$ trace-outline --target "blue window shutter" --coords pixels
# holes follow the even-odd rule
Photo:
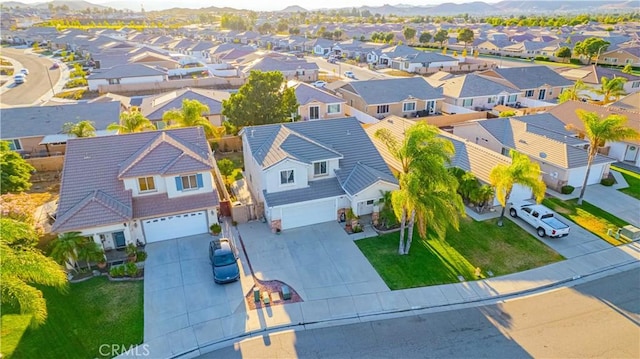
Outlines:
[[[198,188],[203,188],[203,179],[202,174],[198,173],[197,175],[196,173],[197,180],[197,184]]]
[[[179,177],[175,177],[176,185],[178,191],[182,191],[183,190],[181,177],[177,176]]]

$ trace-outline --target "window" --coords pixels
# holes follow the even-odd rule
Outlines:
[[[319,107],[317,106],[313,106],[309,107],[309,119],[313,120],[315,119],[319,119]]]
[[[328,113],[331,114],[340,113],[341,111],[341,105],[339,104],[329,104],[327,108],[328,108]]]
[[[195,174],[193,175],[181,176],[175,177],[177,191],[198,189],[203,187],[203,179],[202,174]]]
[[[626,59],[625,62],[625,64],[632,64],[633,62],[633,60],[631,59]]]
[[[489,97],[487,100],[487,103],[490,104],[494,102],[494,98],[493,97]]]
[[[463,101],[463,105],[461,106],[465,107],[472,106],[473,104],[473,99],[464,99]]]
[[[546,95],[546,91],[545,89],[541,89],[540,88],[539,93],[538,99],[540,100],[544,100]]]
[[[19,140],[17,139],[10,139],[6,141],[10,144],[9,145],[10,150],[15,151],[22,150],[22,148]]]
[[[285,170],[280,172],[280,182],[282,185],[289,184],[293,184],[294,182],[294,171],[292,170]]]
[[[108,83],[112,85],[113,84],[120,84],[120,79],[108,79]]]
[[[410,112],[415,111],[416,107],[416,103],[414,102],[407,102],[403,103],[403,112]]]
[[[366,200],[366,205],[372,205],[374,204],[374,200],[368,200],[367,202]]]
[[[325,161],[321,162],[318,162],[314,163],[314,176],[322,176],[327,174],[327,162]]]
[[[517,101],[517,95],[510,95],[508,98],[508,103],[513,103]]]
[[[377,108],[377,114],[384,114],[389,113],[389,105],[378,105]]]
[[[510,156],[510,152],[509,148],[507,148],[503,147],[501,151],[501,154],[505,156]]]
[[[534,93],[534,90],[526,90],[525,93],[525,97],[533,97]]]
[[[640,81],[636,81],[632,83],[631,88],[639,88],[640,86]]]
[[[139,188],[140,192],[155,191],[156,189],[153,177],[140,177],[142,178],[138,178],[138,180]]]

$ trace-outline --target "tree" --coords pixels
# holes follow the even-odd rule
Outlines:
[[[95,125],[93,121],[84,120],[76,123],[70,122],[64,123],[62,130],[64,134],[73,135],[78,138],[90,137],[94,137],[96,130],[94,126]]]
[[[415,36],[417,32],[415,28],[409,27],[404,27],[403,30],[403,34],[408,43],[412,42],[411,41]]]
[[[68,232],[61,235],[52,242],[52,246],[51,257],[57,262],[61,264],[66,264],[70,267],[77,269],[78,267],[77,262],[79,258],[78,253],[79,249],[86,240],[84,236],[82,236],[80,232]]]
[[[237,93],[231,94],[230,98],[223,101],[223,107],[222,114],[235,126],[259,125],[284,122],[290,119],[292,113],[297,113],[298,104],[295,95],[294,89],[286,87],[285,79],[281,72],[277,71],[264,72],[258,71],[251,71],[247,82],[239,89]]]
[[[124,134],[147,131],[148,130],[155,130],[155,127],[150,120],[143,116],[141,112],[136,108],[132,108],[130,111],[124,112],[120,114],[120,122],[108,125],[107,129],[112,131],[115,130],[120,134]]]
[[[174,109],[164,112],[162,119],[168,126],[168,128],[178,128],[199,126],[203,127],[205,133],[207,137],[217,137],[217,132],[214,127],[207,118],[202,115],[209,113],[210,111],[208,106],[196,100],[183,99],[181,109]]]
[[[431,41],[432,35],[428,32],[422,32],[419,37],[419,42],[423,44],[429,43]]]
[[[541,172],[539,164],[535,162],[531,162],[528,156],[511,149],[510,154],[512,160],[510,165],[499,164],[493,168],[490,174],[490,184],[494,187],[497,198],[502,207],[501,215],[497,224],[502,227],[505,210],[511,194],[514,185],[517,184],[531,189],[534,197],[537,203],[541,202],[544,197],[546,186],[541,178]]]
[[[586,56],[589,61],[595,56],[606,50],[610,44],[610,43],[600,38],[592,37],[593,38],[588,38],[581,42],[577,42],[574,47],[574,54],[578,55],[582,55]]]
[[[459,216],[464,213],[464,209],[461,197],[457,194],[458,183],[454,175],[449,172],[445,166],[449,161],[454,152],[454,148],[451,142],[443,138],[438,137],[438,128],[420,121],[408,129],[401,144],[389,130],[383,129],[376,131],[375,137],[385,144],[391,154],[400,162],[401,166],[398,176],[400,189],[391,193],[391,200],[396,216],[399,220],[401,228],[398,252],[402,255],[408,254],[411,246],[414,223],[418,219],[418,231],[421,237],[426,237],[427,226],[431,227],[435,233],[442,237],[449,225],[457,229]],[[406,243],[404,237],[408,219],[408,237]]]
[[[229,159],[225,158],[218,161],[217,160],[217,164],[221,174],[226,178],[232,175],[235,168],[234,162]]]
[[[473,42],[474,38],[474,34],[472,30],[468,28],[462,28],[458,33],[457,41],[460,42],[464,42],[465,46],[465,50],[469,42]]]
[[[585,176],[578,200],[578,204],[582,204],[584,194],[586,189],[587,183],[591,168],[592,163],[598,153],[598,148],[605,145],[607,141],[611,142],[639,138],[640,134],[635,130],[626,126],[627,117],[617,114],[612,114],[606,117],[602,117],[597,113],[593,112],[589,112],[579,109],[576,112],[583,124],[586,138],[589,140],[589,145],[587,163],[587,168]]]
[[[22,192],[30,189],[31,185],[30,179],[31,173],[36,169],[19,155],[21,154],[14,151],[10,150],[9,143],[5,141],[0,141],[0,176],[1,180],[0,185],[0,192],[3,194],[11,192]]]
[[[633,70],[631,63],[627,63],[621,71],[622,73],[631,74],[632,74]]]
[[[578,79],[571,88],[568,88],[562,91],[558,97],[558,103],[560,104],[569,100],[574,101],[578,101],[586,95],[583,95],[583,91],[587,90],[589,88],[582,80]]]
[[[627,94],[624,90],[624,85],[628,79],[621,77],[616,77],[609,79],[606,77],[601,77],[601,86],[599,89],[595,89],[595,93],[603,96],[603,104],[607,104],[614,101],[612,97],[616,100],[623,96]]]
[[[441,48],[443,47],[443,43],[448,39],[448,34],[447,30],[441,29],[435,33],[434,38],[433,36],[434,41],[439,43]]]
[[[54,287],[60,290],[66,290],[67,282],[65,273],[59,265],[35,248],[33,243],[37,243],[38,238],[34,229],[27,224],[8,218],[1,218],[0,223],[0,256],[3,262],[0,267],[1,299],[2,303],[18,308],[22,314],[32,314],[31,325],[36,326],[41,325],[46,321],[47,315],[46,301],[43,297],[42,292],[30,284],[35,284]]]
[[[92,239],[85,237],[83,243],[79,246],[78,251],[78,258],[83,259],[86,263],[88,270],[91,270],[90,262],[99,262],[100,260],[104,260],[104,250],[95,242]]]
[[[568,47],[565,46],[560,48],[555,52],[555,55],[556,57],[566,59],[565,62],[569,62],[568,58],[569,60],[572,56],[571,49]]]

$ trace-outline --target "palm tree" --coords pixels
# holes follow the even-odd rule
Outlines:
[[[588,112],[580,109],[575,112],[584,124],[585,134],[589,141],[587,169],[578,200],[578,204],[582,204],[582,202],[591,168],[592,163],[598,152],[598,148],[604,145],[608,141],[616,141],[639,138],[640,134],[635,130],[625,126],[627,119],[626,117],[618,114],[612,114],[604,118],[594,112]]]
[[[545,183],[541,180],[541,172],[539,164],[530,161],[529,157],[512,149],[510,153],[512,160],[509,166],[501,164],[494,167],[490,174],[490,180],[491,184],[495,189],[495,193],[499,202],[502,206],[501,214],[497,225],[502,226],[506,207],[514,185],[518,184],[531,189],[536,201],[541,202],[544,197],[546,187]]]
[[[87,266],[87,269],[91,270],[90,262],[99,262],[100,260],[104,260],[104,252],[100,245],[93,241],[92,239],[85,237],[83,242],[77,250],[78,258],[84,260]]]
[[[121,113],[120,116],[120,122],[108,125],[107,129],[112,131],[115,130],[120,134],[124,134],[147,131],[148,130],[155,130],[155,127],[150,120],[143,116],[141,112],[136,108],[132,108],[130,111]]]
[[[603,96],[603,104],[607,104],[613,101],[612,97],[616,100],[623,96],[627,94],[624,90],[624,85],[628,79],[621,77],[616,77],[609,79],[606,77],[602,77],[601,82],[601,88],[595,90],[594,92],[598,94]]]
[[[41,291],[30,285],[35,284],[50,286],[64,291],[67,286],[67,279],[64,270],[53,260],[47,257],[32,245],[28,245],[25,243],[37,243],[37,235],[34,228],[25,223],[7,218],[2,218],[0,228],[0,255],[2,262],[0,269],[0,281],[2,285],[0,291],[1,302],[18,308],[22,314],[33,314],[31,325],[36,326],[44,323],[47,317],[47,307]],[[17,238],[10,233],[31,233],[32,238]]]
[[[208,106],[196,100],[183,99],[181,110],[174,109],[168,111],[163,114],[163,119],[167,124],[169,128],[174,128],[198,126],[202,126],[207,137],[215,137],[219,135],[214,127],[207,118],[203,117],[202,115],[209,112],[210,110]]]
[[[51,257],[57,262],[61,264],[66,264],[69,266],[77,269],[78,253],[80,248],[87,239],[78,232],[67,232],[55,239],[52,243],[52,248]]]
[[[558,97],[558,103],[562,103],[570,100],[574,101],[578,101],[585,97],[589,96],[583,95],[583,91],[584,91],[590,88],[581,80],[577,80],[572,87],[565,89]]]
[[[457,228],[457,219],[464,210],[461,197],[457,193],[457,180],[445,167],[454,153],[454,148],[451,142],[438,136],[438,129],[423,122],[419,122],[408,129],[401,144],[388,129],[380,129],[375,133],[375,137],[385,144],[389,151],[400,163],[401,167],[398,176],[400,186],[399,190],[392,192],[392,202],[394,210],[401,226],[398,254],[408,254],[411,244],[414,224],[417,217],[419,233],[422,237],[426,236],[427,225],[431,226],[441,236],[448,223]],[[407,242],[404,241],[407,218],[409,222],[409,232]]]
[[[78,138],[89,137],[94,137],[96,130],[94,126],[95,125],[93,121],[84,120],[77,123],[69,122],[65,123],[62,130],[64,134],[74,135]]]

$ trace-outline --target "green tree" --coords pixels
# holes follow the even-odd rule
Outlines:
[[[432,37],[432,35],[428,32],[422,32],[419,37],[419,42],[423,44],[426,44],[430,42]]]
[[[441,48],[443,47],[443,43],[448,39],[448,34],[447,30],[441,29],[435,33],[434,38],[433,36],[434,41],[439,43]]]
[[[626,126],[627,117],[617,114],[612,114],[606,117],[602,117],[597,113],[593,112],[589,112],[580,109],[575,112],[583,123],[585,135],[589,142],[587,168],[585,176],[578,200],[578,204],[582,204],[584,194],[586,189],[587,183],[591,168],[592,163],[598,153],[598,148],[605,145],[607,141],[612,142],[639,138],[640,134],[636,130]]]
[[[61,264],[66,264],[70,267],[77,269],[79,264],[77,262],[79,258],[78,252],[86,239],[80,232],[67,232],[52,241],[52,246],[51,257],[57,262]]]
[[[572,87],[563,90],[558,97],[558,102],[559,104],[563,103],[567,101],[578,101],[587,96],[582,93],[589,88],[582,80],[578,79]]]
[[[36,169],[19,155],[21,154],[14,151],[10,150],[9,143],[5,141],[0,141],[0,176],[1,180],[0,185],[0,192],[3,194],[11,192],[22,192],[30,189],[31,185],[30,179],[31,173]]]
[[[0,268],[1,302],[19,309],[22,314],[32,314],[31,325],[36,326],[41,325],[46,321],[47,315],[46,301],[43,297],[42,292],[31,284],[35,284],[53,287],[63,291],[67,288],[66,274],[60,266],[34,247],[38,239],[35,229],[27,224],[12,219],[2,218],[0,222],[0,257],[2,261]]]
[[[508,202],[514,185],[517,184],[531,189],[534,197],[537,203],[541,202],[544,197],[546,186],[541,177],[541,172],[539,164],[535,162],[531,162],[528,156],[520,153],[512,149],[510,152],[511,162],[509,166],[502,164],[495,166],[490,173],[490,184],[494,187],[497,198],[502,207],[501,215],[498,222],[498,226],[502,226],[506,207]]]
[[[451,142],[443,138],[438,137],[438,128],[423,122],[419,122],[408,129],[402,142],[398,141],[396,137],[387,129],[381,129],[375,132],[375,137],[385,144],[389,151],[402,165],[398,175],[399,189],[391,193],[391,200],[396,216],[399,220],[401,228],[398,252],[402,255],[408,254],[411,246],[414,226],[417,219],[419,235],[425,239],[428,226],[439,236],[443,238],[447,228],[451,226],[457,230],[459,223],[459,218],[464,212],[464,206],[461,198],[457,192],[458,184],[457,179],[446,167],[454,153],[454,148]],[[406,243],[404,237],[408,219],[408,234]]]
[[[211,111],[208,106],[196,100],[183,99],[181,109],[173,109],[165,112],[162,118],[169,128],[178,128],[199,126],[203,127],[205,133],[207,137],[217,137],[217,131],[207,118],[202,115],[207,114]]]
[[[555,54],[556,57],[566,59],[563,61],[568,62],[572,55],[571,50],[569,47],[563,46],[556,51]]]
[[[622,73],[631,74],[632,74],[633,70],[631,63],[627,63],[621,71]]]
[[[286,87],[285,79],[281,72],[277,71],[266,72],[256,71],[251,71],[247,81],[235,94],[231,94],[230,98],[223,101],[223,107],[222,114],[234,125],[240,127],[250,125],[259,125],[284,122],[290,119],[292,113],[297,113],[298,104],[295,95],[294,89]]]
[[[582,55],[586,57],[589,61],[595,56],[607,50],[608,46],[610,43],[600,38],[592,37],[593,38],[588,38],[581,42],[577,42],[574,47],[574,54],[578,55]]]
[[[96,130],[94,126],[94,121],[84,120],[76,123],[70,122],[64,123],[62,130],[64,134],[73,135],[78,138],[90,137],[94,137]]]
[[[98,244],[90,238],[85,237],[83,242],[79,247],[77,252],[78,258],[84,260],[86,263],[88,270],[91,270],[90,262],[97,262],[104,259],[104,251],[99,244]]]
[[[107,130],[114,131],[118,131],[118,134],[124,134],[147,131],[148,130],[155,130],[155,127],[150,120],[145,117],[138,109],[132,108],[130,111],[124,112],[120,114],[120,119],[119,123],[112,123],[107,126]]]
[[[469,42],[473,42],[474,38],[474,34],[472,30],[468,28],[462,28],[458,33],[457,41],[460,42],[464,42],[465,46],[465,50]]]
[[[624,85],[628,79],[621,77],[616,77],[609,79],[606,77],[601,77],[601,88],[593,90],[595,93],[603,96],[602,104],[607,104],[612,102],[627,94],[624,90]]]
[[[217,164],[221,174],[225,177],[228,177],[232,175],[235,168],[234,162],[229,159],[225,158],[218,161],[217,160]]]
[[[415,37],[417,32],[415,28],[409,27],[404,27],[403,30],[403,34],[408,43],[410,43],[413,38]]]

